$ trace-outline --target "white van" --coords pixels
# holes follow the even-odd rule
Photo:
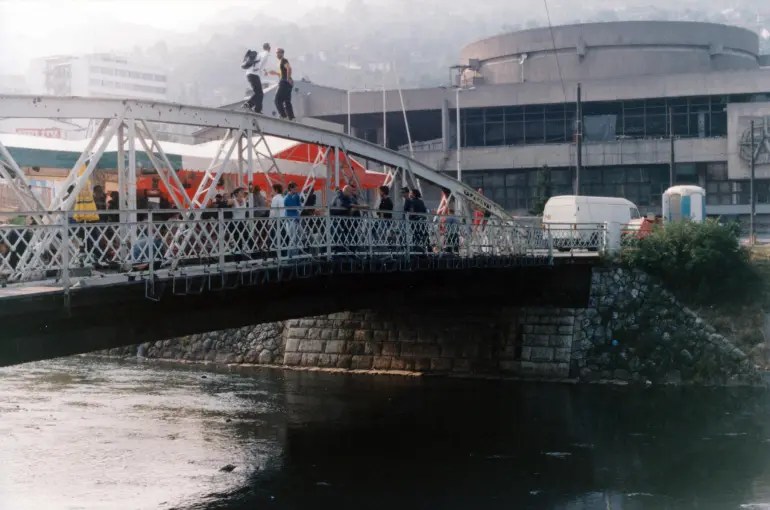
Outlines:
[[[549,230],[554,241],[554,246],[559,249],[569,249],[582,247],[591,248],[598,248],[600,240],[599,230],[607,222],[620,224],[623,229],[638,230],[642,224],[643,220],[636,205],[624,198],[583,196],[568,195],[551,197],[544,206],[543,219],[544,228]]]

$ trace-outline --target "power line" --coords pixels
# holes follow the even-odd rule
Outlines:
[[[559,60],[558,53],[555,42],[555,38],[553,28],[551,21],[550,13],[547,0],[543,0],[546,12],[549,29],[551,38],[559,76],[560,79],[565,103],[567,102],[566,87],[563,77]]]

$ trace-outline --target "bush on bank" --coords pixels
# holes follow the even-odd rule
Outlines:
[[[751,262],[749,251],[740,245],[739,236],[740,232],[738,224],[721,225],[717,221],[709,220],[703,223],[683,222],[670,223],[656,229],[645,238],[633,241],[622,253],[622,262],[628,267],[641,270],[660,279],[662,283],[680,299],[687,303],[702,305],[722,305],[745,304],[761,298],[762,290],[762,277]]]

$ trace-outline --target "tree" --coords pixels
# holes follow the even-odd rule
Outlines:
[[[552,195],[551,169],[546,165],[545,165],[537,171],[537,184],[535,190],[535,194],[530,212],[530,214],[537,216],[542,215],[546,203]]]

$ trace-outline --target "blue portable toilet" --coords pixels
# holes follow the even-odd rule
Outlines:
[[[662,200],[662,210],[664,220],[668,222],[677,221],[687,221],[702,222],[706,219],[705,202],[705,190],[699,186],[687,185],[682,185],[669,188],[664,192]]]

